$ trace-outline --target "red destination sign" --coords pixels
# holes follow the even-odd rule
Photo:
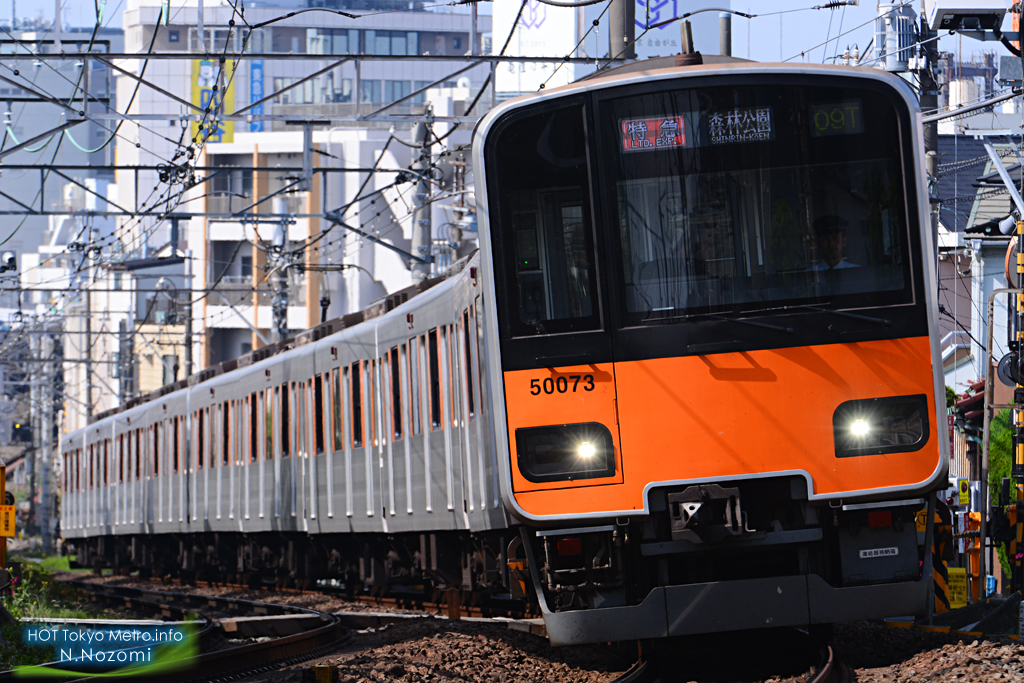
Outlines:
[[[646,151],[682,147],[686,146],[686,138],[683,117],[678,116],[645,118],[635,119],[624,119],[620,122],[622,146],[623,152]]]

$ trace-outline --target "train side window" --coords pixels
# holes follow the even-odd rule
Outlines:
[[[332,373],[331,388],[333,396],[332,404],[333,422],[333,451],[340,451],[344,449],[344,423],[343,418],[342,387],[343,377],[347,375],[348,371],[347,369],[334,369]]]
[[[308,404],[308,386],[306,382],[297,382],[292,384],[292,418],[294,438],[293,443],[293,452],[296,456],[303,454],[308,455],[310,448],[308,442],[308,427],[309,423]]]
[[[266,389],[264,399],[264,439],[265,443],[264,460],[271,460],[275,458],[276,454],[274,450],[274,405],[275,389]]]
[[[402,422],[402,400],[400,364],[398,347],[394,347],[390,350],[389,357],[389,374],[390,374],[392,417],[393,439],[398,439],[402,438],[403,427]]]
[[[142,464],[141,458],[142,436],[142,429],[134,429],[135,467],[134,471],[136,480],[141,480]]]
[[[364,384],[367,388],[368,404],[368,415],[369,433],[366,440],[374,446],[378,445],[377,421],[378,413],[383,407],[380,402],[382,391],[380,384],[380,359],[374,359],[364,364],[364,371],[366,375]]]
[[[181,444],[180,440],[181,418],[177,416],[175,416],[172,423],[173,427],[173,456],[173,467],[172,471],[176,474],[179,473],[180,465],[180,453],[179,449]]]
[[[428,366],[429,374],[428,378],[430,391],[430,411],[431,429],[435,430],[443,426],[443,417],[441,413],[441,390],[440,385],[441,377],[439,363],[438,328],[428,331]]]
[[[475,368],[480,403],[483,404],[485,400],[483,383],[486,376],[486,361],[483,354],[484,349],[483,340],[484,321],[482,315],[482,299],[478,295],[475,300],[474,310],[473,341],[475,353]],[[482,413],[484,409],[481,404],[480,410]]]
[[[421,337],[417,336],[408,341],[408,366],[410,394],[410,414],[412,434],[417,435],[422,433],[421,416],[422,418],[419,367],[420,369],[420,359]]]
[[[314,378],[313,384],[315,419],[315,450],[316,454],[323,454],[325,451],[325,434],[329,429],[329,425],[326,420],[327,415],[324,410],[323,383],[322,375],[318,374]]]
[[[232,402],[228,401],[222,404],[221,410],[223,414],[222,417],[222,465],[227,467],[230,463],[231,447],[231,433],[230,424],[231,408]]]
[[[159,423],[156,423],[151,427],[153,439],[152,440],[152,473],[154,477],[159,476]]]
[[[509,312],[503,316],[513,337],[531,336],[598,329],[600,325],[588,175],[585,123],[582,102],[560,108],[528,115],[501,127],[497,135],[493,135],[486,151],[497,168],[498,187],[502,188],[492,214],[500,225],[497,231],[497,253],[503,256]]]
[[[117,458],[118,466],[117,482],[124,483],[124,477],[125,455],[124,451],[125,447],[125,442],[124,435],[118,435],[118,441],[117,446],[118,454]]]
[[[363,442],[362,395],[362,374],[361,361],[357,361],[351,365],[352,417],[353,448],[361,446]]]
[[[196,469],[199,470],[203,469],[204,465],[205,439],[205,410],[201,409],[198,412],[197,446],[197,464]]]
[[[458,385],[455,380],[458,376],[456,366],[458,351],[456,346],[459,342],[456,325],[452,324],[445,326],[443,339],[445,356],[447,363],[447,369],[446,378],[448,382],[445,394],[448,396],[447,404],[451,406],[451,426],[458,428],[460,411],[457,406],[462,394],[458,391]]]
[[[259,434],[258,425],[258,402],[257,393],[253,392],[247,398],[249,429],[249,434],[250,462],[256,462],[258,458],[258,438]]]
[[[281,421],[280,427],[281,441],[282,457],[289,457],[291,453],[291,432],[290,417],[292,398],[295,392],[295,383],[286,383],[281,385],[279,394]]]
[[[463,372],[467,385],[468,407],[468,412],[471,417],[475,416],[474,385],[472,366],[472,361],[473,355],[471,350],[470,317],[468,309],[463,312],[464,352],[464,363]]]

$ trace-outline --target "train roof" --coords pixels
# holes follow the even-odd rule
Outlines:
[[[462,272],[474,256],[476,251],[453,264],[438,276],[395,292],[373,303],[363,310],[324,322],[279,342],[261,347],[240,357],[211,366],[174,383],[166,385],[150,393],[130,399],[121,405],[90,416],[89,425],[156,400],[178,391],[201,384],[237,369],[246,367],[314,342],[365,322],[381,317],[425,292]]]
[[[506,101],[488,111],[477,124],[476,135],[486,132],[497,118],[509,110],[529,105],[533,100],[538,102],[579,93],[642,81],[667,79],[684,73],[689,76],[698,76],[703,74],[740,73],[785,73],[858,76],[889,82],[903,91],[908,102],[918,103],[916,97],[908,84],[896,75],[874,67],[821,64],[774,62],[761,62],[718,55],[704,55],[702,64],[676,66],[676,56],[661,57],[631,62],[618,67],[593,73],[569,84],[524,95]]]

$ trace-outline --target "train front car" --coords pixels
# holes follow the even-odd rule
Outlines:
[[[922,158],[922,131],[917,101],[904,82],[873,69],[747,64],[647,71],[597,79],[504,104],[478,127],[474,150],[481,204],[482,278],[496,305],[489,311],[490,373],[500,379],[492,396],[506,505],[524,525],[523,546],[513,553],[526,559],[554,643],[573,643],[670,636],[761,627],[813,624],[925,612],[931,583],[930,554],[914,520],[946,473],[945,409],[936,343],[935,283]]]

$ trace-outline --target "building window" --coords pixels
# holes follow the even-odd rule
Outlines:
[[[414,96],[411,100],[411,104],[422,106],[425,102],[426,90]],[[414,81],[414,90],[419,90],[428,86],[432,82],[428,81]]]
[[[453,48],[454,50],[458,50],[462,49],[462,41],[460,37],[454,37],[453,40]]]
[[[241,355],[249,355],[252,351],[252,342],[242,342],[241,345]]]
[[[339,82],[335,82],[332,75],[329,75],[326,84],[326,100],[330,102],[352,102],[352,79],[344,78]]]
[[[233,29],[213,29],[213,30],[206,28],[203,33],[204,41],[204,46],[207,52],[220,53],[231,51],[237,51],[237,35]],[[192,26],[189,30],[189,48],[191,52],[196,52],[200,51],[199,37],[198,29]],[[230,43],[231,48],[227,49]]]
[[[274,92],[277,93],[273,100],[274,104],[281,104],[285,105],[292,104],[292,99],[294,91],[279,92],[293,83],[294,79],[290,78],[273,78]]]
[[[307,32],[307,45],[306,52],[310,54],[353,54],[359,52],[359,31],[354,29],[343,29],[309,28]]]
[[[381,81],[377,80],[362,80],[360,83],[360,103],[368,103],[377,104],[381,103]]]
[[[180,30],[168,30],[168,42],[172,43],[176,43],[180,42]]]
[[[241,276],[245,278],[251,278],[253,273],[253,261],[252,256],[241,256]]]
[[[412,91],[410,81],[398,81],[388,80],[384,82],[384,102],[389,103],[394,102],[409,95]]]
[[[178,359],[177,355],[163,355],[161,358],[163,367],[162,374],[162,384],[165,386],[173,383],[177,381],[178,365]]]
[[[418,36],[417,32],[397,31],[382,31],[366,30],[364,34],[364,51],[369,54],[380,55],[418,55]]]
[[[112,288],[116,290],[121,290],[123,286],[122,283],[122,272],[113,272],[113,277]]]

